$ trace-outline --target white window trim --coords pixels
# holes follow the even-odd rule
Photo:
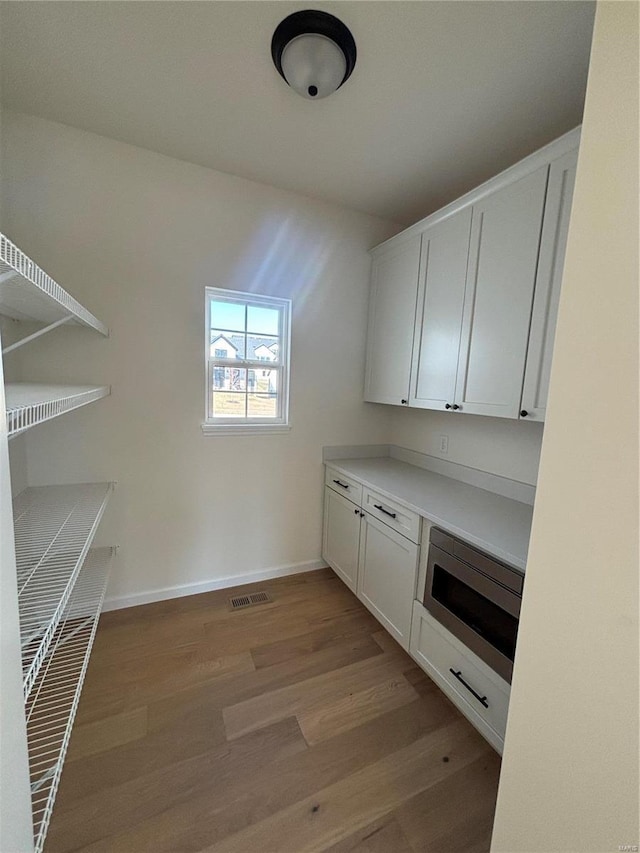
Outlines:
[[[204,435],[236,435],[275,434],[288,433],[291,429],[291,424],[286,424],[273,425],[269,424],[248,424],[244,423],[240,424],[216,424],[209,422],[203,422],[201,428]]]
[[[290,354],[291,342],[291,299],[267,296],[234,290],[209,287],[205,287],[205,416],[201,427],[204,435],[238,435],[287,433],[291,428],[289,417]],[[257,418],[240,420],[228,418],[209,418],[210,379],[209,374],[211,360],[210,353],[210,303],[211,299],[233,302],[240,301],[258,307],[280,307],[281,328],[278,335],[281,345],[278,362],[272,369],[278,369],[280,377],[278,397],[281,402],[281,417],[262,419]],[[272,362],[251,362],[247,364],[247,369],[267,369]]]

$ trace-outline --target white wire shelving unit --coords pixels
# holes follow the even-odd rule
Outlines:
[[[34,830],[35,853],[41,853],[52,812],[65,757],[103,602],[112,552],[111,548],[100,548],[89,552],[64,611],[63,617],[56,629],[50,649],[39,671],[26,704],[27,731]]]
[[[34,426],[100,399],[110,394],[110,386],[92,386],[54,385],[21,382],[5,384],[6,411],[8,435],[12,438]]]
[[[4,235],[0,233],[0,314],[16,320],[23,320],[45,324],[42,328],[3,348],[3,356],[64,323],[71,323],[89,328],[107,336],[108,328],[68,293]],[[95,385],[90,386],[52,385],[19,382],[5,384],[7,422],[9,439],[31,427],[106,396],[110,393],[110,387]]]
[[[107,327],[68,293],[4,235],[0,233],[0,313],[17,320],[24,320],[40,322],[51,325],[67,322],[91,328],[106,336],[108,335]]]
[[[2,647],[12,653],[0,659],[3,682],[12,688],[2,699],[1,735],[14,737],[16,744],[13,771],[15,791],[3,784],[0,835],[11,840],[20,837],[19,849],[25,849],[30,832],[27,806],[31,801],[34,853],[41,853],[46,834],[104,596],[113,549],[90,549],[113,488],[114,483],[92,483],[28,488],[13,500],[14,548],[3,549],[3,558],[15,560],[17,583],[3,586]],[[0,376],[5,376],[4,356],[64,324],[81,326],[108,337],[109,329],[6,237],[0,233],[0,316],[38,325],[22,328],[22,337],[3,347],[0,356]],[[51,419],[109,395],[110,386],[6,382],[4,386],[7,432],[0,431],[2,459],[1,521],[8,523],[12,507],[6,440]]]
[[[28,697],[47,654],[112,491],[113,483],[96,483],[28,488],[15,498],[13,505],[20,630],[24,694]]]

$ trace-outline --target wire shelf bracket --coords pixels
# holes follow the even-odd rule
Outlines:
[[[15,498],[13,508],[18,590],[18,598],[24,693],[27,700],[50,648],[112,491],[113,483],[98,483],[28,488]]]
[[[26,336],[3,348],[2,353],[3,356],[42,336],[56,328],[71,321],[72,317],[69,315],[40,329],[33,333]]]

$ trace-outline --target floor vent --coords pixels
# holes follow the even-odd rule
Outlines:
[[[271,598],[267,592],[261,592],[251,593],[232,597],[229,599],[230,609],[235,610],[242,609],[271,602]]]

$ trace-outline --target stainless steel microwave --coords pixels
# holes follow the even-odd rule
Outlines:
[[[436,528],[431,528],[426,580],[423,604],[435,618],[510,684],[512,675],[524,578],[523,574],[460,540]]]

